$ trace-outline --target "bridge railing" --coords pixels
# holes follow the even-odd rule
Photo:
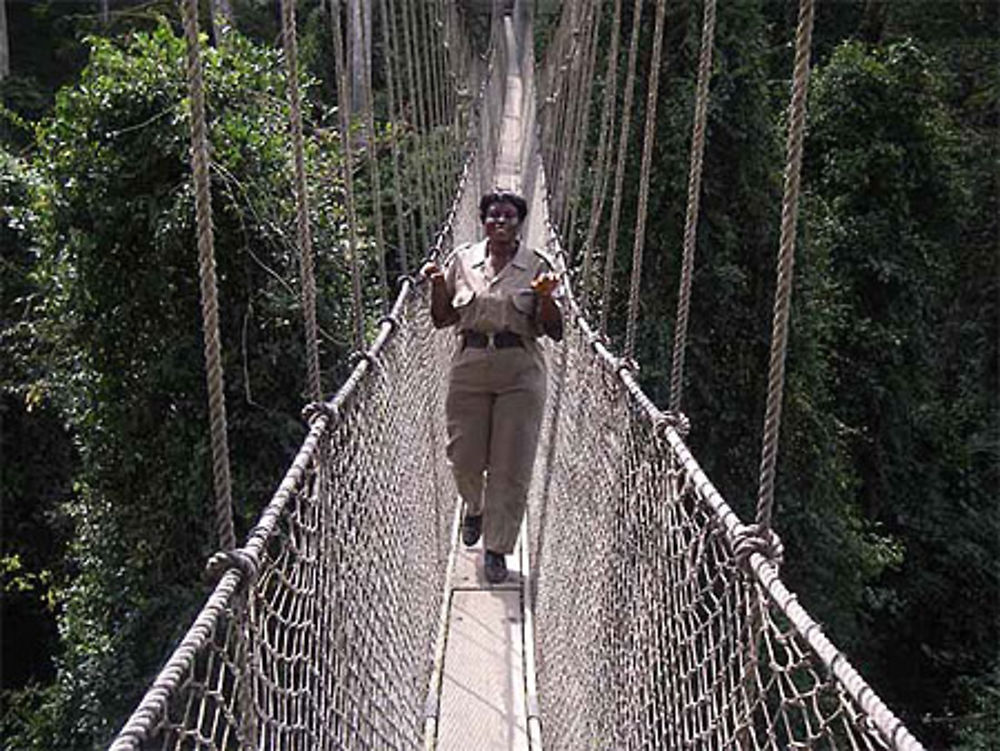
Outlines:
[[[431,329],[425,297],[416,279],[404,278],[393,308],[380,323],[375,338],[335,396],[324,404],[309,405],[309,432],[281,484],[242,547],[216,558],[219,580],[198,616],[112,744],[110,749],[240,749],[279,748],[284,751],[423,747],[424,711],[438,629],[445,565],[450,549],[456,498],[444,452],[444,395],[451,342]],[[478,228],[477,202],[480,184],[490,185],[499,129],[489,121],[502,112],[503,87],[494,83],[503,51],[489,56],[482,81],[477,84],[465,147],[465,162],[455,197],[426,256],[441,257],[456,243],[473,238]],[[493,50],[499,49],[499,17],[493,19]]]
[[[540,720],[547,749],[809,749],[921,749],[920,745],[786,589],[779,576],[780,552],[772,539],[743,524],[706,476],[684,443],[685,419],[658,409],[638,386],[631,363],[616,356],[582,314],[572,289],[568,289],[566,339],[550,358],[548,403],[529,506],[532,573],[527,602],[533,611]],[[568,182],[548,179],[544,166],[562,162],[552,151],[560,119],[545,115],[522,146],[533,191],[533,233],[566,267],[568,254],[545,214],[550,207],[567,204]],[[528,71],[540,112],[555,99],[563,76],[577,63],[565,56],[575,47],[581,16],[567,5],[542,71]]]

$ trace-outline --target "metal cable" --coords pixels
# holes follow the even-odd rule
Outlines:
[[[612,287],[619,221],[620,217],[624,176],[634,90],[635,74],[642,6],[642,0],[635,0],[633,14],[631,34],[621,127],[617,155],[614,192],[605,260],[604,279],[600,317],[600,334],[606,337]]]
[[[334,54],[337,78],[338,110],[342,150],[342,172],[344,183],[349,235],[347,261],[350,267],[352,288],[352,308],[355,351],[362,351],[364,344],[364,318],[361,276],[361,261],[358,247],[356,210],[353,186],[353,151],[351,143],[350,122],[351,117],[349,84],[344,56],[342,29],[340,18],[340,0],[331,0],[331,11],[333,27]]]
[[[643,150],[640,172],[639,193],[635,231],[633,241],[633,254],[624,357],[629,360],[633,359],[634,355],[645,233],[645,226],[648,203],[652,149],[655,136],[658,87],[666,6],[664,0],[657,0],[652,56],[650,63],[651,75],[649,81]]]
[[[761,532],[766,533],[771,530],[776,465],[784,381],[784,372],[793,276],[800,179],[810,66],[809,62],[814,13],[814,0],[800,0],[798,25],[796,35],[796,52],[786,148],[787,158],[785,172],[780,243],[768,377],[767,405],[763,433],[760,479],[757,503],[756,523]]]
[[[290,0],[281,0],[282,35],[287,73],[294,170],[294,181],[297,227],[297,236],[300,255],[301,290],[306,346],[307,386],[309,398],[314,401],[320,400],[322,395],[316,312],[316,293],[304,154],[300,95],[298,83],[297,39],[294,2]]]
[[[691,150],[682,266],[675,327],[669,401],[669,410],[676,413],[681,411],[684,365],[697,228],[699,211],[709,84],[711,78],[716,12],[716,0],[705,0],[694,117]]]
[[[195,194],[201,306],[204,331],[204,351],[209,402],[210,434],[212,447],[216,529],[220,548],[227,550],[234,549],[235,543],[223,371],[221,352],[209,169],[209,160],[204,87],[198,28],[196,0],[186,0],[181,3],[187,48],[187,74],[191,107],[191,161]]]

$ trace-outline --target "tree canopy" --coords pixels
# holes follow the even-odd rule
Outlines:
[[[1000,460],[997,119],[1000,96],[999,6],[987,1],[873,3],[847,0],[818,6],[775,526],[786,544],[784,578],[876,689],[931,748],[987,749],[1000,737],[1000,584],[998,574]],[[116,731],[205,595],[201,567],[216,545],[206,510],[212,492],[200,321],[183,43],[171,3],[112,3],[110,21],[58,2],[8,5],[12,75],[1,82],[0,243],[2,247],[0,397],[2,459],[4,674],[0,727],[10,747],[86,749],[102,746]],[[764,407],[794,3],[750,0],[720,4],[708,124],[684,407],[694,425],[689,442],[712,480],[745,519],[751,518]],[[274,47],[277,17],[265,3],[235,2],[236,32],[204,51],[221,321],[238,536],[252,523],[303,436],[304,360],[283,59]],[[659,404],[667,403],[701,10],[699,2],[670,0],[657,123],[637,349],[643,385]],[[320,2],[305,2],[301,14],[306,137],[327,387],[343,372],[352,328],[344,255],[340,145],[335,135],[328,31]],[[617,239],[615,301],[628,286],[633,227],[623,220]],[[379,134],[407,132],[386,113],[384,81],[374,75]],[[541,4],[537,56],[551,36],[554,6]],[[375,259],[368,257],[366,300],[378,301]],[[613,340],[625,327],[620,305],[609,316]],[[585,170],[580,202],[588,206],[595,173]],[[596,71],[594,103],[614,84]],[[642,139],[632,139],[627,165],[638,165]],[[635,206],[638,186],[626,184],[624,206]],[[645,98],[637,93],[635,123],[644,117]],[[590,139],[596,144],[600,118],[592,117]]]

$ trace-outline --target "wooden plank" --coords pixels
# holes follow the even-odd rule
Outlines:
[[[441,751],[528,751],[528,745],[523,666],[523,621],[520,589],[457,590],[453,592],[441,698],[437,749]]]

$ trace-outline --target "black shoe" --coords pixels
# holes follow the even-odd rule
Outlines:
[[[480,538],[482,527],[482,515],[472,516],[466,515],[463,521],[462,528],[462,539],[465,545],[470,547],[476,544]]]
[[[487,581],[492,584],[499,584],[505,581],[508,576],[508,572],[504,555],[486,550],[484,562],[484,571]]]

